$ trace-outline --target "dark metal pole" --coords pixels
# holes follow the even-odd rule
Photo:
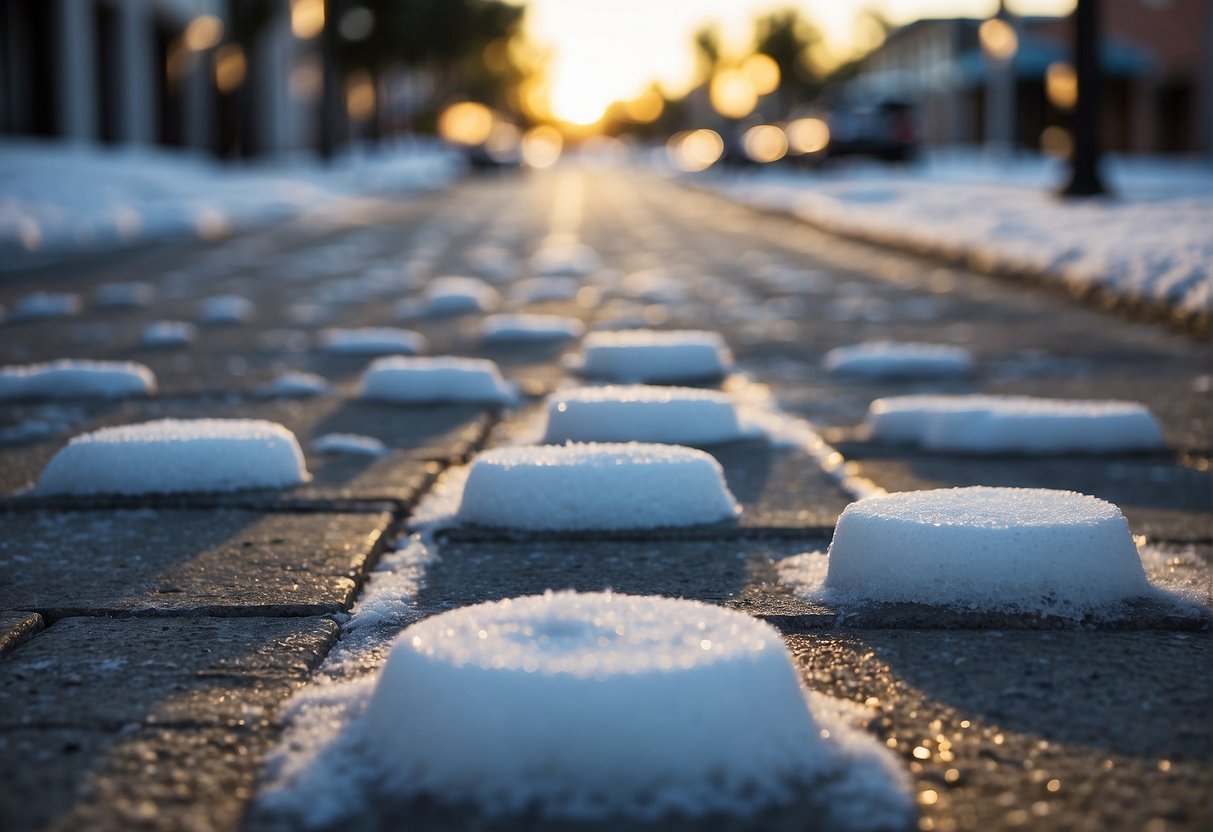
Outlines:
[[[340,0],[324,0],[325,8],[325,20],[321,38],[321,52],[323,75],[319,132],[319,152],[322,159],[327,162],[333,158],[337,148],[343,106],[341,101],[340,88],[341,81],[338,63],[338,16],[340,12]]]
[[[1074,18],[1074,49],[1078,89],[1073,121],[1073,145],[1070,180],[1061,193],[1066,197],[1089,197],[1107,193],[1099,171],[1101,151],[1100,138],[1102,76],[1100,56],[1100,29],[1098,17],[1099,0],[1077,0]]]

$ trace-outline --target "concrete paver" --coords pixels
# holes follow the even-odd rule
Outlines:
[[[391,517],[383,513],[261,513],[233,510],[202,511],[141,509],[120,511],[40,512],[3,515],[5,534],[0,543],[0,570],[6,577],[0,585],[0,608],[35,610],[52,620],[73,615],[317,615],[339,612],[349,607],[368,562],[375,559]]]

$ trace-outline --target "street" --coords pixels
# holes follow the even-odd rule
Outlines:
[[[1209,615],[1148,607],[1112,624],[890,608],[849,617],[800,599],[779,576],[780,559],[826,549],[839,514],[855,496],[837,474],[889,491],[977,485],[1069,489],[1118,504],[1144,552],[1149,576],[1208,596],[1213,538],[1213,376],[1208,343],[1180,330],[1085,305],[1060,290],[987,276],[827,234],[790,218],[753,211],[651,171],[584,165],[468,178],[445,190],[406,198],[366,197],[338,215],[318,206],[292,221],[244,229],[216,242],[169,241],[5,275],[0,305],[9,310],[31,292],[78,293],[84,305],[79,315],[0,322],[0,365],[74,358],[140,361],[157,375],[155,396],[122,400],[0,401],[0,773],[0,828],[22,829],[290,829],[293,815],[255,803],[265,760],[282,736],[279,708],[318,673],[331,682],[375,671],[392,636],[413,620],[467,604],[564,588],[695,598],[759,616],[781,629],[808,688],[868,708],[867,731],[896,752],[913,778],[920,830],[1045,829],[1204,829],[1213,825]],[[834,456],[750,439],[712,448],[743,511],[736,529],[558,537],[456,530],[436,543],[437,560],[417,570],[413,595],[358,648],[359,662],[340,661],[346,619],[373,571],[409,529],[409,514],[439,476],[484,448],[510,442],[541,418],[541,398],[572,377],[561,360],[576,343],[482,344],[478,315],[416,316],[407,303],[436,275],[480,275],[504,296],[502,310],[568,315],[594,328],[708,329],[722,334],[738,364],[721,388],[740,397],[770,396],[785,413],[809,420]],[[145,497],[42,497],[22,493],[71,436],[106,425],[206,416],[272,419],[293,430],[314,479],[294,489]],[[859,426],[872,399],[927,391],[1142,401],[1162,422],[1165,452],[1039,456],[949,454],[877,444]],[[335,327],[405,327],[424,334],[427,354],[490,357],[525,397],[515,410],[460,404],[418,407],[359,401],[355,384],[369,358],[321,350],[322,330]],[[820,364],[829,349],[875,339],[965,346],[976,363],[971,376],[946,379],[869,379],[832,376]],[[180,347],[140,344],[143,327],[157,320],[198,322],[203,299],[227,295],[249,299],[256,313],[249,324],[198,325],[195,341]],[[417,807],[360,806],[341,829],[525,827]],[[573,294],[539,300],[535,253],[547,250],[598,258]],[[313,398],[268,397],[259,390],[287,370],[318,373],[334,386]],[[149,282],[156,296],[148,307],[100,308],[92,297],[102,283]],[[312,440],[332,432],[375,437],[387,447],[381,457],[316,452]],[[728,827],[806,829],[814,824],[811,799]]]

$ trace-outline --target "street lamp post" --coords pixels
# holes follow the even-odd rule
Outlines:
[[[322,0],[324,4],[324,26],[320,35],[321,41],[320,46],[323,71],[319,133],[319,152],[323,160],[330,161],[335,153],[339,139],[339,127],[343,112],[340,92],[340,71],[338,65],[338,22],[341,11],[341,0]]]
[[[1016,93],[1016,80],[1014,66],[1015,55],[1018,50],[1018,36],[1002,3],[998,15],[983,22],[979,29],[979,38],[986,63],[985,124],[985,143],[988,150],[998,157],[1005,157],[1011,154],[1014,144]]]
[[[1077,0],[1074,18],[1074,46],[1077,83],[1077,96],[1073,119],[1073,150],[1071,154],[1071,169],[1069,182],[1061,192],[1064,197],[1089,197],[1107,193],[1099,171],[1101,151],[1099,136],[1102,75],[1099,51],[1100,31],[1098,16],[1098,0]]]

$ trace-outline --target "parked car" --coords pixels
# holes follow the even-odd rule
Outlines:
[[[829,141],[825,154],[831,158],[847,156],[868,156],[891,162],[904,162],[912,160],[919,153],[920,141],[917,112],[914,104],[898,99],[887,99],[868,105],[841,105],[828,112],[826,119],[829,129]]]

